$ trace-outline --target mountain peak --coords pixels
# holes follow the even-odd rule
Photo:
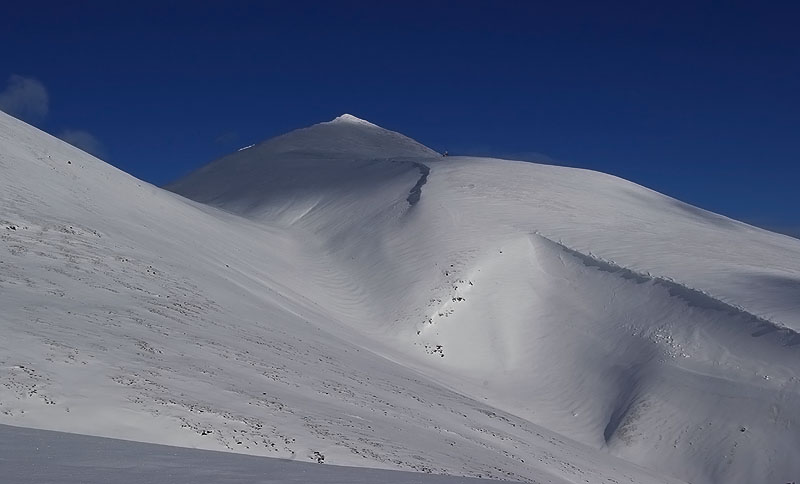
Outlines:
[[[340,162],[351,162],[358,160],[417,159],[435,159],[441,157],[439,153],[400,133],[386,129],[352,115],[344,114],[330,121],[322,122],[284,134],[218,159],[183,178],[169,185],[169,189],[193,199],[207,201],[211,200],[231,202],[245,200],[253,207],[263,205],[272,200],[269,194],[275,195],[298,179],[309,180],[309,171],[317,173],[321,184],[329,183],[325,180],[342,171]]]
[[[309,158],[324,160],[345,158],[350,159],[423,158],[438,157],[439,154],[407,136],[384,128],[350,114],[345,113],[329,121],[321,122],[305,128],[301,128],[263,142],[248,150],[249,159],[255,157],[262,161],[291,153]]]
[[[347,123],[360,124],[375,127],[380,127],[375,124],[347,113],[345,113],[335,118],[328,123]]]

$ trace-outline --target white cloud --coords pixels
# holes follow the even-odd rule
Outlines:
[[[0,110],[29,123],[33,123],[41,120],[47,115],[49,107],[49,98],[47,90],[41,82],[32,78],[28,78],[14,74],[9,78],[7,88],[0,93]]]
[[[78,130],[68,129],[61,132],[58,137],[64,141],[78,148],[99,158],[105,158],[106,154],[104,146],[95,136],[88,132],[83,130]]]
[[[47,89],[40,81],[14,74],[9,77],[7,88],[0,93],[0,110],[29,123],[34,123],[45,118],[49,110],[49,97]],[[57,136],[62,140],[84,151],[100,158],[106,158],[105,147],[95,136],[85,130],[71,129],[65,129]]]

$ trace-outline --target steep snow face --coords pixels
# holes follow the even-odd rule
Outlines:
[[[490,405],[417,370],[425,361],[403,347],[395,358],[391,350],[398,343],[414,349],[413,340],[378,336],[365,323],[370,314],[374,328],[384,327],[390,292],[375,298],[381,288],[364,288],[371,279],[356,277],[362,268],[380,272],[386,258],[412,259],[413,254],[372,254],[381,247],[372,240],[385,232],[385,219],[409,217],[409,190],[421,186],[421,198],[412,210],[423,207],[429,184],[420,185],[423,170],[411,163],[382,161],[374,168],[355,172],[377,186],[360,190],[371,197],[345,196],[351,210],[325,223],[322,218],[337,192],[320,182],[320,205],[287,220],[296,199],[286,199],[284,211],[260,210],[284,221],[276,225],[253,221],[184,199],[140,181],[67,144],[0,113],[0,373],[0,423],[206,449],[224,450],[305,461],[544,482],[677,482]],[[364,254],[374,260],[348,266],[346,254],[336,247],[351,247],[336,221],[352,227],[363,224]],[[310,222],[315,221],[321,234],[310,238]],[[376,233],[364,235],[373,221]]]
[[[373,341],[373,350],[494,407],[639,464],[693,482],[750,482],[789,479],[800,473],[800,441],[794,429],[800,417],[800,243],[691,206],[616,177],[590,171],[484,158],[362,156],[299,151],[290,154],[245,152],[241,157],[221,159],[212,166],[226,181],[201,170],[173,186],[176,192],[301,236],[320,265],[305,276],[323,289],[314,300],[335,314],[338,320]],[[353,129],[375,129],[349,120]],[[303,139],[313,147],[323,141]]]

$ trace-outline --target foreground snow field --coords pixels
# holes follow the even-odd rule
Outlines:
[[[589,171],[483,158],[442,157],[411,139],[347,115],[239,151],[201,169],[169,187],[175,194],[149,185],[0,112],[0,423],[157,443],[326,463],[541,482],[786,482],[800,475],[798,422],[800,410],[800,242],[695,208],[615,177]]]
[[[15,483],[34,482],[38,484],[192,484],[208,482],[216,484],[488,484],[499,482],[489,480],[362,468],[334,466],[322,466],[310,463],[183,448],[0,425],[0,467],[3,471],[2,482]]]

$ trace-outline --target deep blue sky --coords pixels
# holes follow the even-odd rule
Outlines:
[[[12,75],[39,80],[49,95],[48,113],[35,118],[36,125],[55,134],[81,129],[98,139],[107,161],[145,180],[162,185],[217,157],[251,143],[348,112],[406,134],[434,148],[460,154],[529,157],[541,152],[563,163],[612,173],[713,211],[778,230],[800,234],[800,11],[799,2],[536,2],[532,1],[428,2],[134,2],[127,8],[114,3],[58,2],[4,4],[0,16],[0,91]]]

